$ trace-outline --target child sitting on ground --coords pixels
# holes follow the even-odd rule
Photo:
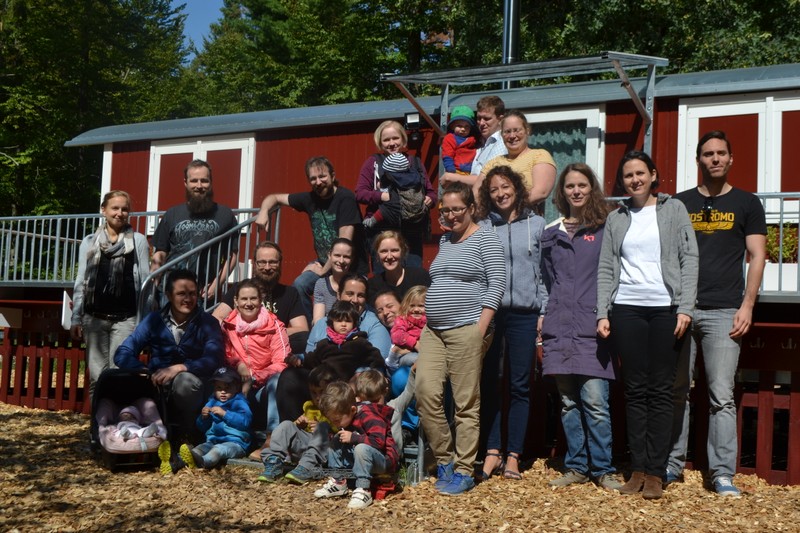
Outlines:
[[[242,381],[236,370],[228,367],[221,367],[215,371],[212,377],[214,392],[196,420],[197,426],[206,433],[206,442],[190,449],[185,443],[179,450],[180,457],[191,468],[198,467],[210,470],[224,460],[244,457],[250,444],[250,426],[252,419],[252,413],[248,403],[241,391]]]
[[[392,346],[386,360],[386,366],[391,373],[401,366],[412,366],[418,358],[418,344],[421,332],[426,324],[425,301],[427,290],[425,286],[417,285],[408,290],[402,301],[399,314],[396,318],[391,330]]]
[[[476,154],[477,146],[477,139],[473,133],[475,129],[474,112],[467,106],[460,105],[453,108],[448,126],[448,131],[442,142],[442,160],[446,172],[462,174],[471,174],[471,166]]]
[[[309,389],[312,399],[303,404],[303,414],[294,421],[282,421],[273,432],[269,447],[262,450],[261,455],[266,470],[257,478],[262,482],[274,482],[283,476],[284,462],[299,461],[299,465],[309,470],[327,457],[327,448],[330,437],[330,422],[322,414],[318,407],[319,398],[328,384],[340,379],[329,365],[321,364],[313,369],[309,375]]]
[[[392,436],[390,425],[394,409],[383,404],[365,401],[356,404],[356,394],[347,382],[335,382],[328,386],[320,399],[320,409],[335,424],[341,428],[331,440],[328,452],[328,467],[341,469],[352,468],[356,486],[347,508],[360,509],[368,507],[372,502],[370,487],[373,474],[389,473],[395,471],[399,462],[399,455]],[[388,389],[385,377],[376,371],[366,371],[356,377],[356,387],[360,397],[384,397]],[[343,477],[332,477],[313,494],[318,498],[342,496],[348,494],[347,480]]]
[[[360,313],[354,304],[346,301],[336,301],[327,316],[327,337],[318,342],[314,350],[304,356],[303,367],[312,369],[323,362],[331,366],[338,375],[344,378],[354,375],[359,368],[376,368],[384,371],[384,360],[379,350],[372,345],[367,338],[366,333],[360,331],[357,327],[360,317]]]
[[[163,439],[167,439],[167,431],[165,425],[154,422],[145,427],[141,426],[142,417],[140,411],[133,404],[120,410],[118,417],[117,429],[116,434],[125,441],[132,439],[136,437],[146,438],[157,436]]]

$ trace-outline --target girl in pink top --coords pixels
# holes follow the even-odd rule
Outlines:
[[[390,372],[394,372],[398,368],[402,366],[412,366],[418,358],[418,343],[421,332],[426,324],[425,301],[427,290],[425,286],[418,285],[409,289],[403,299],[400,309],[400,313],[396,318],[391,330],[392,347],[386,361],[386,365]]]
[[[266,410],[266,431],[268,435],[278,426],[279,419],[275,396],[279,375],[286,367],[285,358],[292,354],[284,324],[272,313],[263,306],[262,299],[258,284],[252,280],[245,280],[240,283],[234,300],[235,310],[223,321],[222,325],[225,341],[225,362],[227,366],[235,368],[242,378],[242,392],[248,399],[254,414],[254,426],[257,427],[258,415]]]

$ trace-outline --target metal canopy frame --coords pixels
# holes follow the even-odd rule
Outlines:
[[[449,110],[449,87],[549,78],[610,72],[616,72],[620,79],[622,87],[627,91],[643,121],[645,128],[644,151],[650,153],[652,148],[653,112],[656,67],[669,65],[669,61],[665,58],[609,51],[603,51],[596,55],[557,59],[537,62],[526,62],[459,69],[452,69],[430,72],[394,75],[385,74],[381,76],[381,81],[393,83],[417,110],[424,119],[440,136],[444,136]],[[443,86],[440,123],[436,123],[417,101],[406,85],[413,83]],[[644,103],[632,86],[625,69],[640,69],[647,68],[645,93]]]

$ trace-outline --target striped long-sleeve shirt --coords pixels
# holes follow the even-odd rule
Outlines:
[[[483,308],[497,309],[501,302],[505,288],[507,275],[502,246],[497,236],[491,228],[481,227],[462,242],[454,243],[450,242],[450,232],[441,237],[439,251],[430,268],[432,284],[428,290],[426,298],[427,325],[432,329],[443,330],[451,329],[470,324],[477,323]]]

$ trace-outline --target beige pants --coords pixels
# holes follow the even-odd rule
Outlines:
[[[417,407],[425,435],[430,445],[438,464],[454,463],[454,470],[465,475],[472,475],[478,449],[480,421],[480,388],[482,359],[491,341],[491,333],[482,339],[477,324],[446,330],[435,330],[425,327],[420,338],[420,354],[417,364],[416,391]],[[444,399],[445,383],[450,380],[455,408],[455,442],[451,433],[444,410]]]

